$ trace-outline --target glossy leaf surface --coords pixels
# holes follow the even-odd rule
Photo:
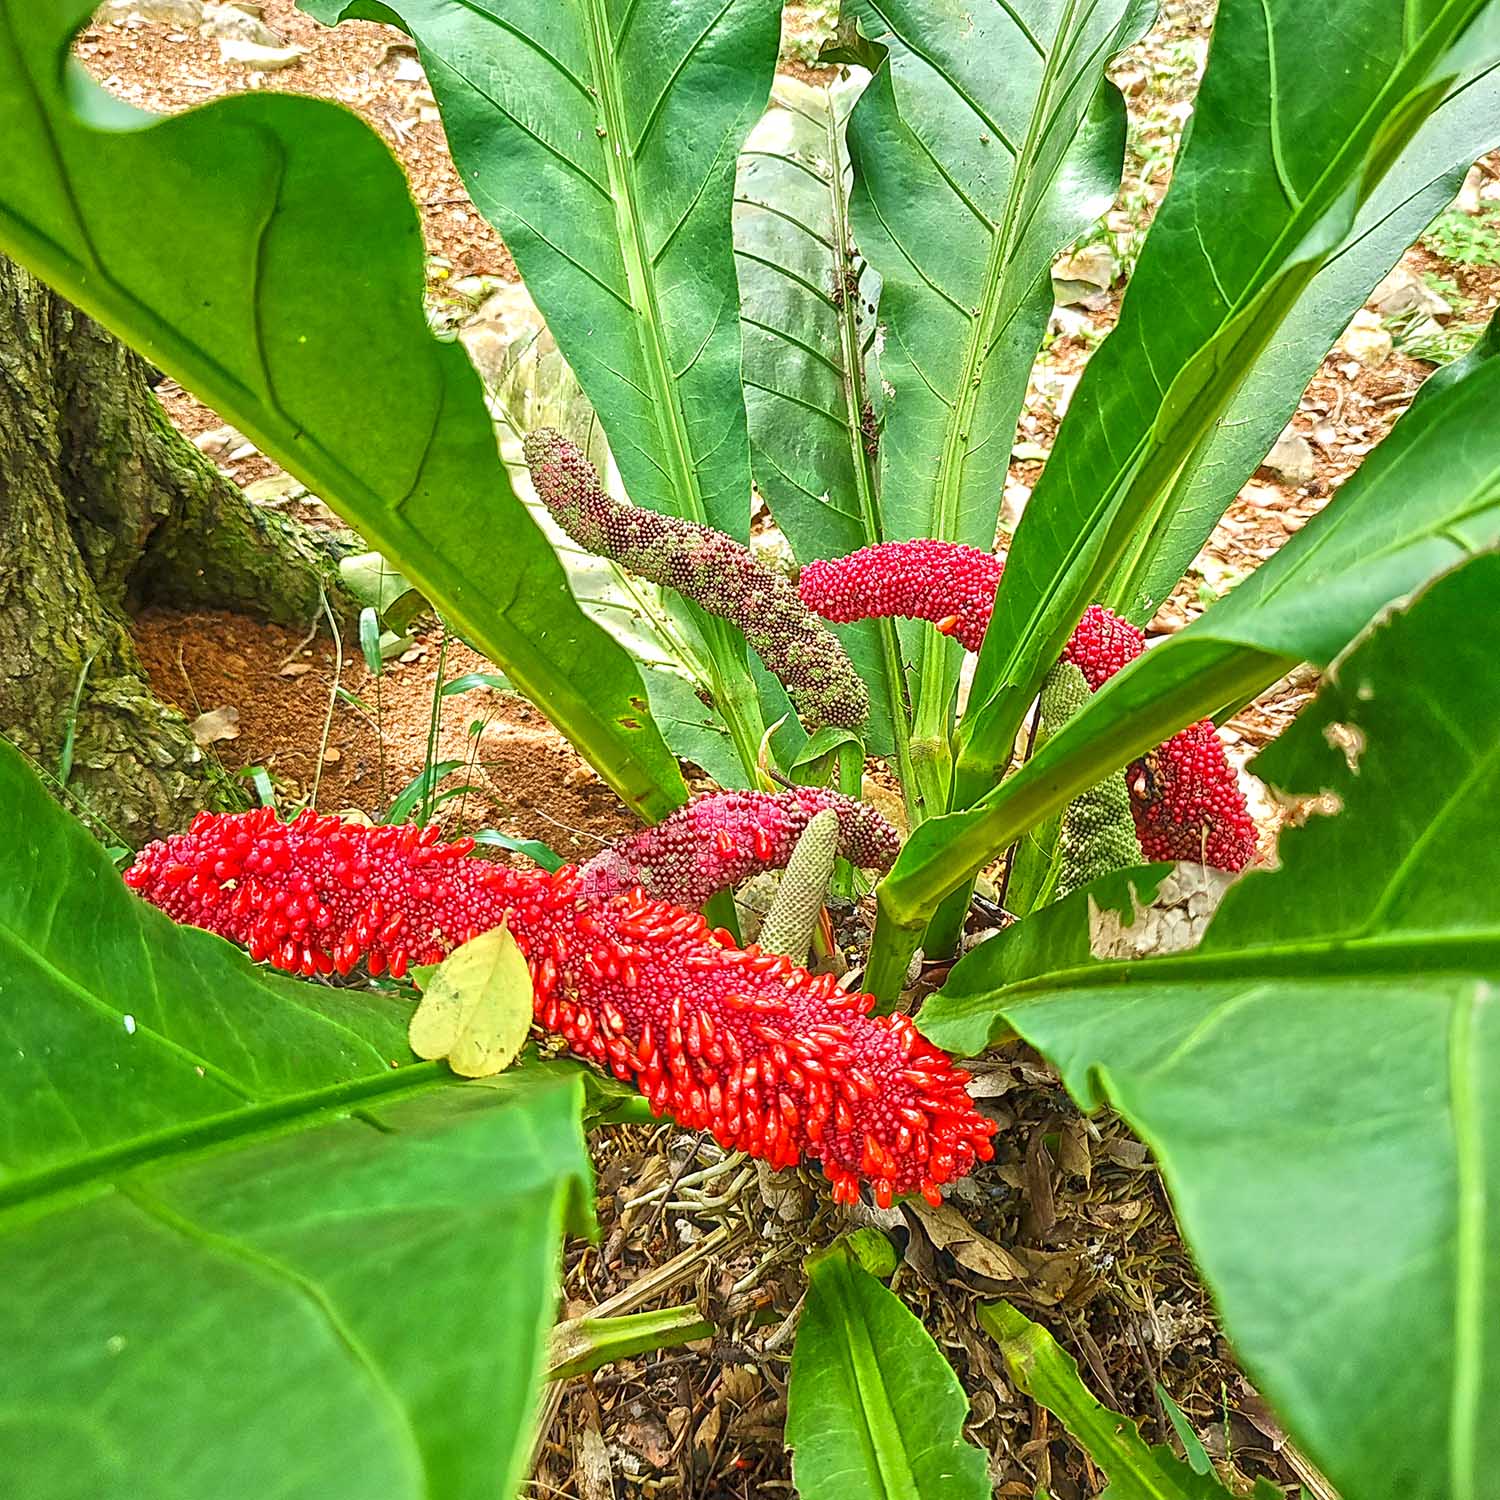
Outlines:
[[[579,1119],[583,1089],[576,1070],[523,1066],[493,1085],[458,1085],[440,1065],[413,1063],[403,1038],[410,1005],[390,997],[293,981],[256,968],[221,939],[176,924],[127,892],[102,850],[50,798],[13,750],[0,744],[0,1318],[10,1343],[0,1421],[0,1464],[13,1491],[40,1500],[113,1495],[169,1500],[187,1493],[260,1500],[269,1493],[343,1500],[491,1497],[512,1490],[529,1449],[532,1410],[556,1296],[561,1228],[590,1175]]]
[[[956,1376],[929,1334],[893,1293],[861,1266],[852,1249],[840,1243],[809,1263],[809,1286],[797,1332],[788,1397],[787,1438],[793,1452],[794,1479],[803,1500],[983,1500],[990,1492],[985,1454],[962,1439],[968,1403]]]
[[[1321,269],[1358,233],[1358,217],[1399,162],[1421,163],[1395,198],[1428,185],[1433,170],[1412,142],[1445,99],[1461,91],[1494,87],[1484,79],[1500,57],[1500,9],[1487,0],[1392,4],[1387,0],[1343,0],[1335,7],[1310,8],[1298,0],[1226,0],[1218,9],[1209,61],[1168,194],[1112,335],[1082,380],[1011,548],[964,728],[959,801],[970,802],[1005,759],[1033,692],[1088,602],[1102,591],[1131,550],[1169,525],[1168,509],[1183,500],[1175,486],[1215,436],[1215,427]],[[1282,410],[1296,390],[1265,398],[1264,410]]]

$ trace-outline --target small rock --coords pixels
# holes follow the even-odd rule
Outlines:
[[[258,12],[252,14],[248,8],[233,4],[210,4],[202,7],[200,33],[206,37],[250,43],[265,49],[281,49],[285,40],[261,20]]]
[[[290,500],[300,498],[308,493],[305,486],[289,474],[280,473],[255,481],[244,487],[243,494],[253,503],[268,506],[284,504]]]
[[[1052,267],[1054,301],[1058,306],[1079,305],[1096,310],[1107,303],[1107,293],[1113,282],[1116,268],[1113,254],[1107,245],[1097,242],[1061,259]]]
[[[245,446],[247,442],[245,436],[234,427],[226,426],[207,430],[194,437],[192,441],[199,451],[211,458],[220,458]]]
[[[1478,164],[1472,166],[1466,176],[1454,205],[1459,211],[1470,214],[1477,214],[1481,207],[1481,190],[1488,176]]]
[[[397,81],[406,82],[425,83],[425,73],[420,62],[417,57],[408,55],[401,57],[396,66],[395,77]]]
[[[270,47],[232,37],[219,38],[220,61],[263,72],[279,71],[296,65],[306,53],[306,49],[296,46]]]
[[[97,17],[103,21],[122,21],[133,15],[143,20],[178,26],[196,27],[203,18],[203,0],[108,0]]]
[[[1261,466],[1292,487],[1308,484],[1316,475],[1316,457],[1308,440],[1294,429],[1288,428],[1279,437]]]
[[[312,664],[303,662],[288,662],[280,668],[278,675],[284,678],[299,678],[313,671]]]
[[[1019,524],[1032,492],[1032,487],[1015,480],[1007,479],[1002,502],[1002,525],[1009,533],[1014,533]]]
[[[1238,498],[1245,504],[1264,510],[1275,510],[1283,504],[1283,498],[1277,490],[1262,485],[1248,484],[1241,491]]]
[[[1356,313],[1336,346],[1350,356],[1357,365],[1368,368],[1380,365],[1391,356],[1393,348],[1392,336],[1382,323],[1380,315],[1367,309],[1361,309]]]
[[[1108,245],[1097,241],[1066,257],[1054,268],[1062,278],[1086,281],[1102,289],[1108,289],[1112,284],[1116,270],[1114,255]]]
[[[342,757],[341,752],[337,747],[329,746],[325,752],[323,758],[325,764],[336,764],[340,762]]]
[[[1056,305],[1056,299],[1049,324],[1059,337],[1080,339],[1086,342],[1097,341],[1101,335],[1098,326],[1083,307],[1063,305]],[[1100,294],[1099,299],[1107,306],[1107,298]]]
[[[1434,317],[1425,317],[1406,328],[1403,333],[1403,346],[1442,337],[1447,330]]]
[[[1420,277],[1403,265],[1398,264],[1376,287],[1369,298],[1370,305],[1381,318],[1387,319],[1418,311],[1435,318],[1446,318],[1452,315],[1453,307]]]

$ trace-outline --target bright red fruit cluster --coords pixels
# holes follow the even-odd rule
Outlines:
[[[637,885],[653,898],[699,908],[718,890],[736,885],[756,872],[785,866],[800,835],[814,814],[827,808],[839,818],[839,854],[861,868],[889,869],[900,849],[900,835],[869,805],[832,791],[797,786],[779,793],[729,792],[699,796],[661,822],[607,848],[582,867],[580,889],[587,899],[598,900]]]
[[[929,540],[875,544],[837,560],[812,562],[802,569],[798,592],[809,609],[836,623],[892,616],[930,620],[973,652],[979,649],[988,626],[1003,565],[998,558],[966,545]],[[1147,859],[1198,861],[1228,871],[1240,871],[1256,853],[1256,832],[1243,795],[1210,720],[1190,726],[1130,767],[1127,776],[1138,835]],[[1079,667],[1093,691],[1145,651],[1142,631],[1101,605],[1086,609],[1062,656]]]
[[[939,1188],[992,1156],[993,1123],[973,1109],[962,1073],[902,1016],[871,1016],[872,997],[840,991],[831,976],[813,977],[786,958],[738,947],[696,913],[649,899],[636,888],[596,903],[583,898],[576,869],[534,874],[467,857],[471,841],[440,844],[434,829],[356,826],[306,812],[288,824],[261,810],[245,814],[199,816],[187,833],[147,846],[124,877],[130,886],[178,920],[215,931],[284,969],[307,974],[347,971],[363,958],[374,973],[438,960],[455,945],[499,923],[510,930],[531,965],[537,1021],[566,1039],[574,1051],[635,1082],[655,1110],[782,1168],[806,1156],[819,1161],[839,1201],[853,1202],[865,1180],[882,1206],[910,1191],[940,1202]]]

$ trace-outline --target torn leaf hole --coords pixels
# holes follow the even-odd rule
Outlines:
[[[1359,771],[1359,763],[1367,743],[1365,734],[1358,726],[1338,721],[1333,721],[1325,725],[1323,732],[1325,740],[1331,747],[1342,751],[1350,772],[1357,775]]]

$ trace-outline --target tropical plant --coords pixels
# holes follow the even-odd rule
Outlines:
[[[160,121],[105,96],[64,56],[91,0],[0,0],[0,246],[185,383],[319,494],[529,696],[651,828],[588,872],[505,870],[426,830],[254,815],[203,823],[139,854],[126,888],[15,755],[0,749],[1,1258],[21,1369],[0,1412],[0,1460],[26,1494],[496,1495],[519,1481],[555,1302],[557,1244],[590,1180],[582,1127],[620,1102],[596,1071],[530,1056],[500,1076],[531,1018],[675,1117],[780,1167],[820,1161],[839,1201],[939,1190],[989,1157],[991,1130],[949,1060],[1014,1031],[1051,1059],[1080,1103],[1115,1106],[1157,1152],[1182,1225],[1242,1358],[1329,1477],[1352,1497],[1481,1496],[1496,1465],[1497,1175],[1497,675],[1485,625],[1500,586],[1500,325],[1436,375],[1331,506],[1189,628],[1144,651],[1140,629],[1179,580],[1354,311],[1500,138],[1500,0],[1223,0],[1191,124],[1114,329],[1091,360],[1001,568],[993,550],[1013,431],[1051,308],[1051,263],[1112,201],[1127,133],[1109,62],[1151,24],[1149,0],[944,6],[935,0],[844,0],[829,90],[775,82],[779,0],[300,0],[320,20],[386,20],[415,40],[473,201],[504,237],[576,384],[562,435],[524,432],[536,479],[506,473],[475,372],[423,317],[419,227],[395,163],[356,118],[314,99],[250,93]],[[963,1393],[922,1327],[875,1278],[882,1252],[866,1239],[811,1264],[788,1424],[803,1495],[983,1496],[989,1478],[963,1432]],[[1243,832],[1213,725],[1303,662],[1328,671],[1323,695],[1257,767],[1340,810],[1284,837],[1282,869],[1244,875],[1194,951],[1126,960],[1095,957],[1103,929],[1150,906],[1160,865],[1074,880],[1130,857],[1127,799],[1144,852],[1207,856]],[[858,803],[765,780],[858,782],[866,752],[897,773],[911,833],[881,883],[863,996],[676,908],[789,855],[814,815],[832,809],[844,857],[883,869],[894,844]],[[980,873],[1003,859],[1020,922],[966,956],[915,1018],[891,1014],[916,951],[952,956]],[[1088,1443],[1107,1425],[1035,1336],[999,1312],[992,1329]],[[375,975],[433,963],[414,1032],[409,991],[317,984],[364,961]],[[803,568],[800,590],[749,544],[755,491]],[[600,1351],[695,1335],[692,1316],[592,1331]],[[1109,1451],[1144,1493],[1169,1493],[1165,1455],[1123,1439]],[[1061,659],[1087,683],[1032,737],[1025,722]],[[694,759],[743,800],[690,804],[676,757]],[[274,977],[172,916],[232,939],[304,980]],[[1115,843],[1097,867],[1079,843],[1104,808]],[[160,249],[195,244],[190,276]]]

